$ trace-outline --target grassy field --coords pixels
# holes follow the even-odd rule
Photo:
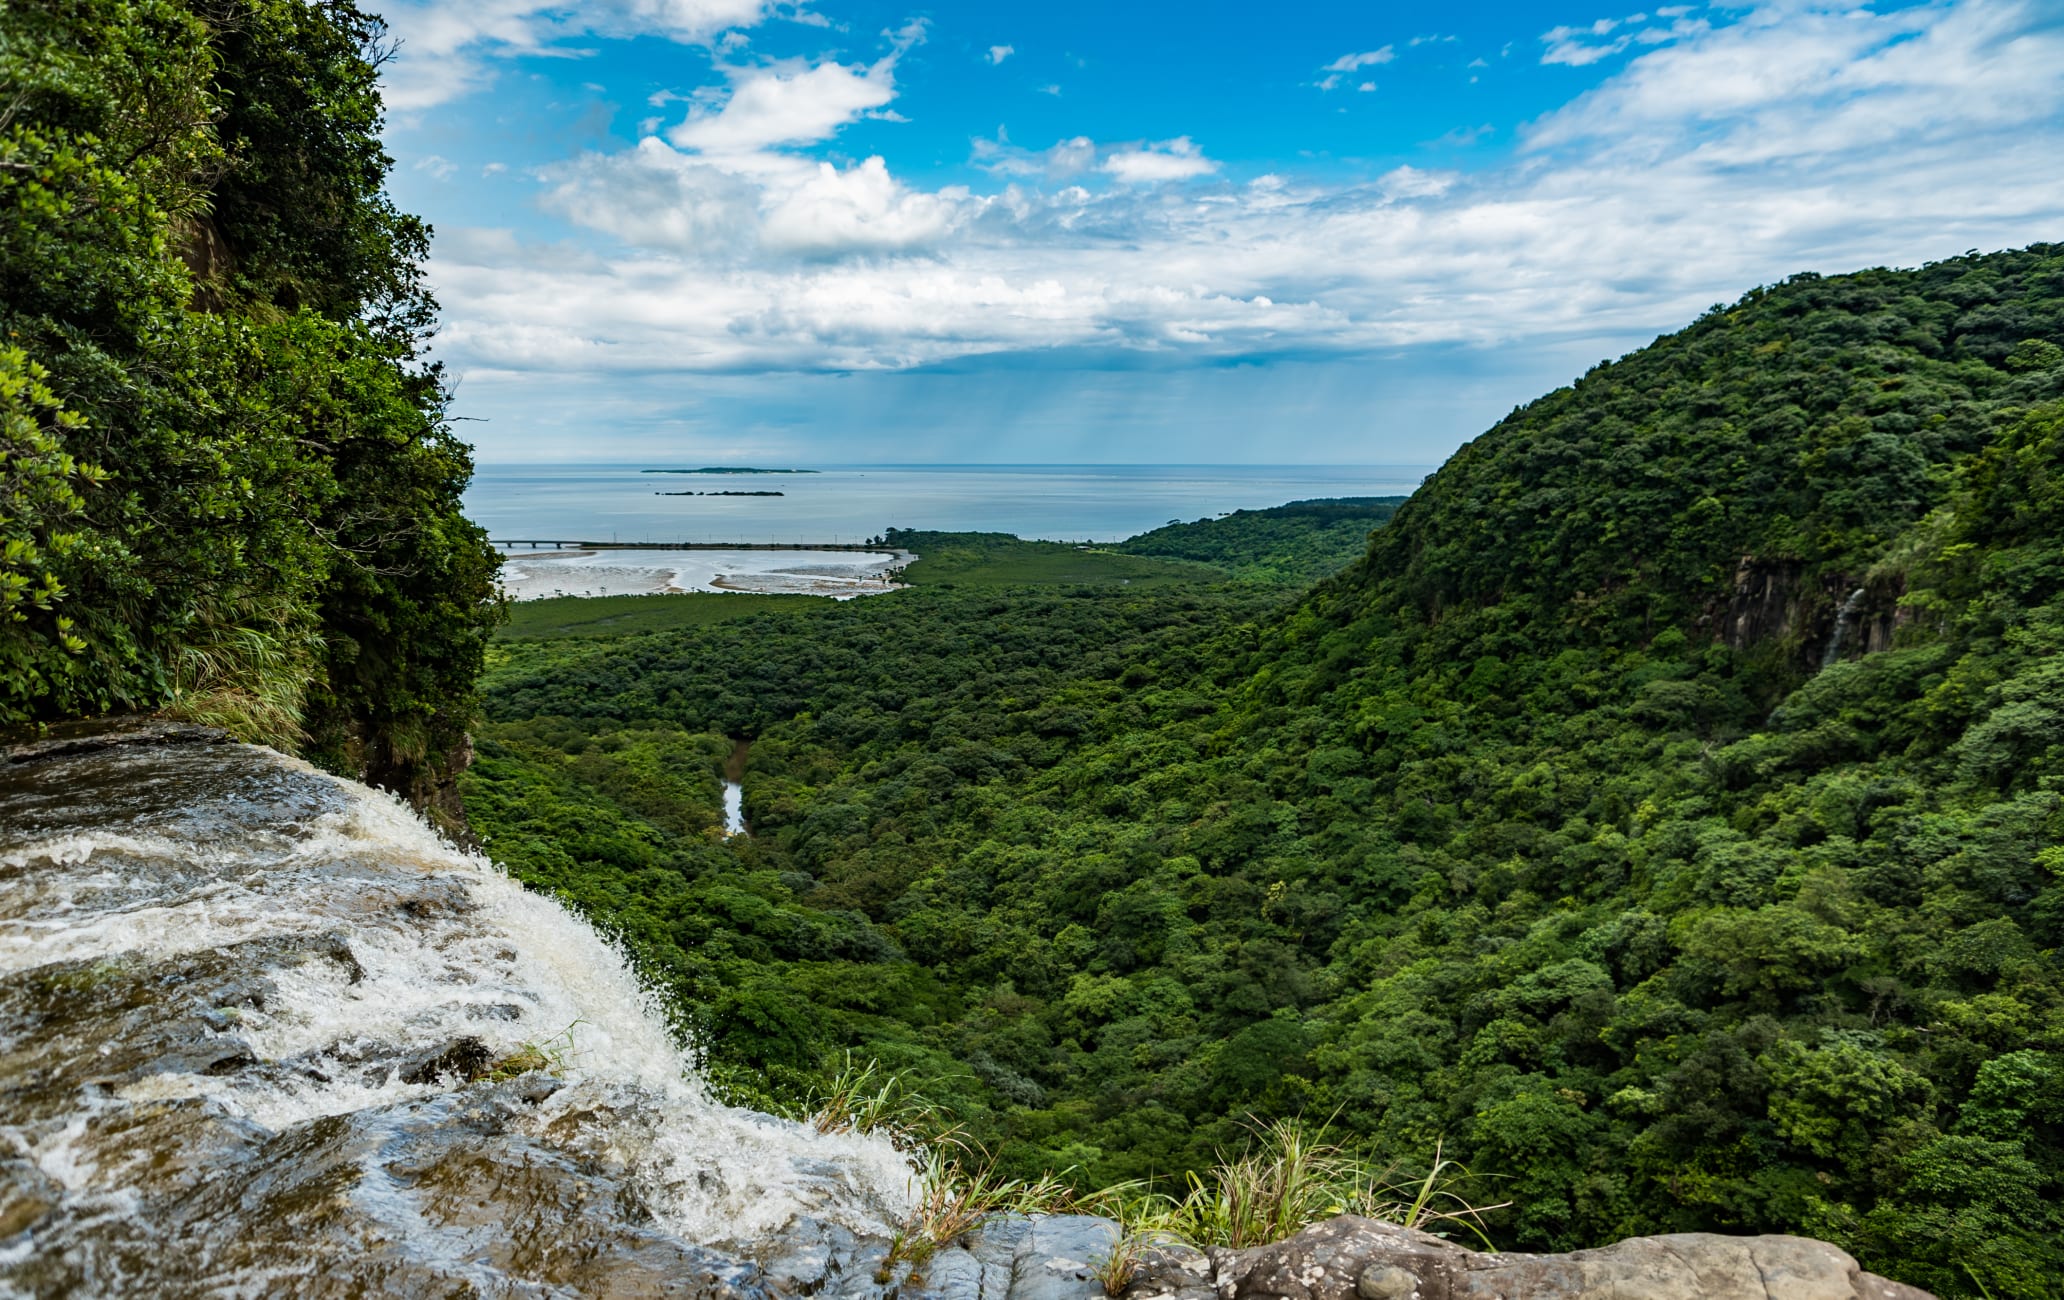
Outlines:
[[[509,621],[497,634],[503,639],[545,639],[607,636],[705,625],[772,611],[799,611],[822,607],[828,597],[734,593],[676,593],[590,597],[556,597],[511,603]]]

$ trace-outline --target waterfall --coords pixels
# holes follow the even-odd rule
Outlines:
[[[54,751],[0,763],[0,1158],[0,1294],[273,1294],[302,1287],[281,1279],[349,1279],[337,1295],[594,1294],[599,1279],[699,1277],[721,1290],[732,1263],[795,1225],[878,1238],[909,1208],[910,1166],[885,1140],[829,1134],[715,1101],[660,1005],[615,946],[553,900],[524,889],[484,858],[455,851],[395,799],[259,748],[186,739]]]
[[[728,838],[749,834],[744,812],[742,781],[748,764],[751,744],[748,739],[736,739],[723,767],[723,792],[724,835]]]
[[[1835,625],[1821,664],[1823,670],[1839,661],[1843,650],[1854,629],[1866,593],[1864,588],[1859,587],[1849,594],[1839,609]]]
[[[726,779],[723,783],[723,811],[725,827],[724,833],[727,838],[741,836],[748,832],[744,815],[742,783]]]

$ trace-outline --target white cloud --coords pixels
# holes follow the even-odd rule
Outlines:
[[[431,154],[423,157],[413,164],[413,169],[428,173],[439,181],[448,180],[457,170],[457,164],[439,155]]]
[[[608,256],[476,231],[440,236],[431,274],[448,315],[439,349],[462,370],[675,372],[893,369],[997,352],[1069,348],[1207,358],[1378,351],[1425,343],[1484,345],[1635,336],[1678,325],[1711,303],[1795,270],[1898,264],[2055,236],[2064,214],[2064,36],[2050,8],[1965,0],[1889,12],[1783,4],[1645,48],[1609,79],[1526,128],[1521,156],[1507,168],[1450,173],[1401,166],[1363,184],[1320,183],[1275,173],[1241,185],[1206,178],[1216,165],[1192,139],[1104,147],[1078,137],[1038,152],[978,143],[974,160],[1000,177],[996,194],[911,188],[878,158],[845,167],[767,150],[697,155],[652,138],[616,155],[588,157],[553,174],[547,208],[631,246]]]
[[[1388,64],[1395,59],[1394,46],[1386,45],[1378,49],[1343,55],[1323,67],[1321,71],[1328,74],[1315,84],[1323,91],[1330,91],[1349,79],[1350,75],[1366,67]]]
[[[665,133],[678,146],[714,153],[752,152],[780,144],[812,143],[830,138],[841,127],[870,110],[884,108],[894,97],[893,58],[886,58],[870,66],[850,66],[829,62],[810,67],[785,66],[731,69],[733,84],[729,97],[717,108],[692,110],[689,118]]]
[[[999,65],[1009,57],[1015,53],[1014,47],[1007,44],[990,46],[987,53],[989,62],[993,65]]]
[[[1187,135],[1163,142],[1143,144],[1114,151],[1105,157],[1100,169],[1127,185],[1149,185],[1196,178],[1217,172],[1220,164],[1205,157],[1199,148]]]
[[[596,0],[571,7],[555,0],[394,0],[380,9],[400,47],[397,58],[383,71],[382,93],[389,107],[404,113],[437,106],[483,88],[494,80],[496,58],[547,52],[558,42],[589,35],[622,36],[649,34],[689,43],[707,43],[729,28],[753,26],[776,12],[775,0]]]
[[[761,247],[772,252],[811,255],[836,255],[859,251],[903,250],[926,244],[947,230],[955,220],[967,197],[964,191],[913,192],[890,177],[883,159],[876,156],[842,172],[829,163],[819,163],[814,174],[783,196],[766,214],[760,230]]]
[[[1096,167],[1099,147],[1090,138],[1079,136],[1060,141],[1044,151],[1031,151],[1012,146],[1000,134],[996,140],[978,138],[972,142],[972,162],[996,176],[1041,176],[1054,179],[1062,179],[1077,176]]]
[[[720,264],[757,264],[788,258],[818,259],[913,250],[943,235],[973,206],[965,189],[915,192],[894,179],[878,155],[845,169],[783,150],[824,141],[861,116],[903,122],[888,105],[895,96],[894,71],[897,59],[925,36],[925,24],[919,22],[885,33],[891,51],[871,65],[794,61],[721,67],[731,85],[727,92],[661,93],[651,103],[689,102],[688,117],[660,136],[646,135],[635,148],[611,155],[591,154],[546,171],[545,208],[581,226],[604,232],[637,249],[663,250]]]
[[[895,97],[895,68],[900,56],[925,39],[927,23],[917,19],[899,29],[882,33],[892,46],[887,54],[869,65],[790,60],[758,65],[725,65],[720,68],[731,83],[727,96],[712,93],[654,96],[651,103],[686,99],[692,106],[686,120],[665,132],[673,144],[709,154],[753,153],[778,145],[812,144],[831,138],[841,127],[865,115],[899,122],[908,120],[885,106]]]
[[[1585,27],[1557,26],[1540,38],[1547,47],[1540,60],[1543,65],[1588,66],[1637,46],[1654,46],[1685,39],[1710,30],[1705,20],[1686,20],[1684,16],[1693,11],[1689,6],[1672,6],[1656,10],[1654,17],[1671,20],[1668,26],[1652,26],[1647,12],[1638,12],[1621,19],[1602,18]]]
[[[1357,71],[1361,68],[1389,63],[1395,59],[1394,47],[1387,45],[1375,50],[1344,55],[1325,66],[1324,71],[1345,73]]]

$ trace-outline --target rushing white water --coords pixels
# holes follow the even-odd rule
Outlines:
[[[121,1070],[78,1094],[71,1115],[0,1113],[0,1144],[28,1158],[54,1186],[118,1215],[132,1188],[134,1151],[95,1136],[130,1112],[151,1118],[184,1104],[265,1135],[294,1135],[325,1119],[432,1101],[469,1085],[445,1071],[404,1079],[406,1059],[460,1040],[480,1043],[492,1058],[542,1061],[551,1089],[510,1124],[547,1148],[603,1154],[626,1174],[655,1226],[698,1246],[750,1247],[804,1216],[880,1236],[909,1208],[910,1166],[886,1141],[852,1134],[830,1135],[714,1101],[659,1004],[615,946],[555,901],[525,889],[484,858],[455,850],[394,798],[245,746],[211,749],[281,780],[300,803],[243,810],[231,799],[106,827],[48,826],[49,834],[0,833],[0,975],[11,997],[56,999],[27,1004],[51,1020],[24,1049],[64,1052],[63,1032],[102,1032],[53,1010],[73,988],[300,944],[244,981],[263,992],[204,1013],[221,1025],[171,1053],[155,1047],[131,1064],[118,1043],[78,1044],[87,1065],[114,1052]],[[399,1232],[416,1202],[377,1191],[391,1172],[359,1178],[354,1205]],[[164,978],[168,991],[194,985],[192,974]],[[734,817],[736,784],[727,789],[727,825]],[[169,993],[163,1018],[180,1015]]]
[[[724,833],[728,838],[746,834],[747,827],[744,815],[742,783],[726,779],[723,783],[723,808],[725,828]]]
[[[1839,661],[1854,631],[1867,589],[1859,587],[1848,595],[1838,610],[1835,626],[1823,656],[1821,668],[1825,669]]]

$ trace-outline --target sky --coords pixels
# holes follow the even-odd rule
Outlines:
[[[852,0],[394,0],[380,7],[399,49],[383,69],[394,198],[435,225],[430,279],[444,309],[435,350],[458,382],[453,410],[483,462],[1433,464],[1518,406],[1762,283],[2064,239],[2064,0],[1618,6],[1586,0],[1470,4],[1060,0],[917,4]]]

